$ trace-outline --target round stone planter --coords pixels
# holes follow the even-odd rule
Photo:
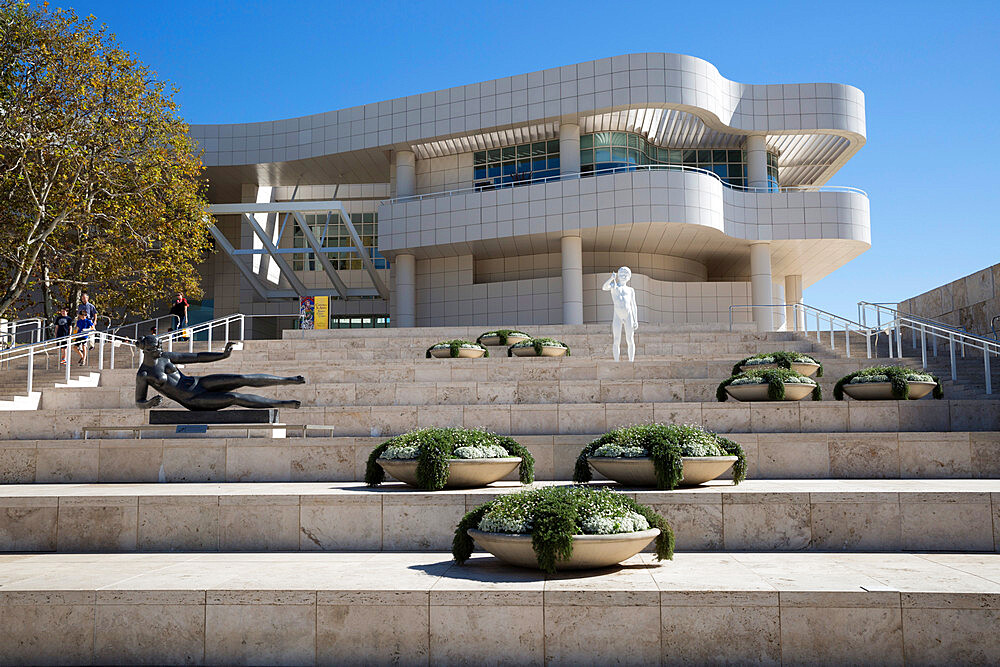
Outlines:
[[[812,377],[818,370],[820,366],[818,363],[795,362],[791,364],[791,370],[807,377]],[[743,365],[739,368],[745,372],[750,370],[759,369],[774,369],[779,367],[775,364],[771,363],[769,364]]]
[[[588,462],[597,472],[621,485],[629,487],[657,487],[657,480],[653,460],[648,457],[633,458],[613,457],[589,457]],[[682,457],[683,477],[680,486],[693,486],[715,479],[729,470],[739,458],[735,456],[708,456],[704,457]]]
[[[487,346],[497,346],[502,345],[499,336],[485,336],[480,339],[480,343]],[[512,334],[508,336],[505,345],[509,346],[524,341],[529,340],[529,337]]]
[[[855,384],[845,383],[843,387],[844,393],[856,400],[898,400],[893,397],[890,382],[875,382],[871,383],[859,383]],[[937,383],[922,381],[908,381],[909,391],[909,399],[914,400],[922,398],[932,392]]]
[[[747,402],[754,401],[769,401],[767,384],[747,384],[745,385],[730,385],[726,387],[727,393],[734,399]],[[798,401],[810,395],[814,389],[814,385],[797,383],[785,383],[785,401]]]
[[[486,351],[480,348],[460,348],[459,351],[458,358],[479,358],[483,356]],[[451,358],[451,353],[450,348],[439,348],[431,350],[431,356],[435,358]]]
[[[504,458],[472,459],[449,459],[449,476],[445,488],[465,488],[482,487],[501,479],[518,467],[522,459],[518,457],[506,457]],[[411,486],[418,487],[417,474],[418,460],[378,459],[378,464],[391,476]]]
[[[565,356],[568,348],[552,346],[542,346],[541,355],[537,355],[533,346],[525,346],[527,347],[515,348],[512,351],[514,356],[523,357],[533,357],[537,356],[548,357],[558,357]]]
[[[589,569],[607,567],[617,564],[637,554],[659,535],[659,529],[653,528],[645,531],[610,535],[577,535],[573,537],[573,547],[570,560],[556,562],[556,570]],[[482,548],[508,564],[529,568],[538,568],[537,558],[532,546],[532,538],[530,534],[511,535],[499,533],[490,533],[470,528],[467,533]]]

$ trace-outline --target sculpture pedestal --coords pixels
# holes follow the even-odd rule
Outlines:
[[[216,411],[162,410],[149,410],[149,425],[168,425],[191,424],[207,425],[212,424],[273,424],[278,422],[278,409],[274,408],[265,409],[228,409]]]

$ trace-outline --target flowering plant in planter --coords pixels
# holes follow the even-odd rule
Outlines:
[[[489,357],[489,352],[485,346],[465,340],[457,339],[456,340],[444,341],[435,344],[428,348],[426,352],[426,358],[432,358],[432,351],[443,350],[447,349],[450,350],[450,357],[455,358],[460,356],[460,351],[464,349],[473,350],[483,350],[482,357]]]
[[[752,370],[735,374],[720,384],[717,389],[717,400],[722,403],[730,397],[725,388],[729,386],[754,385],[761,385],[766,384],[768,388],[767,395],[769,400],[776,401],[785,400],[785,384],[812,385],[812,400],[822,400],[822,391],[818,384],[812,379],[790,370],[782,368],[770,368],[766,369]]]
[[[929,383],[934,383],[933,394],[934,399],[941,399],[944,395],[943,387],[938,377],[932,374],[918,371],[902,366],[885,365],[866,368],[849,374],[839,379],[834,388],[834,399],[839,400],[844,400],[844,386],[877,383],[889,383],[892,398],[899,400],[907,400],[911,398],[910,382]]]
[[[615,429],[605,434],[584,447],[576,461],[573,479],[575,483],[586,483],[592,480],[590,457],[626,458],[651,458],[656,475],[657,489],[674,489],[683,481],[683,457],[708,457],[731,456],[738,457],[733,464],[733,483],[738,484],[745,479],[747,467],[745,454],[741,445],[696,425],[688,424],[642,424]]]
[[[517,343],[522,340],[530,340],[531,336],[524,332],[518,330],[508,329],[499,329],[485,332],[478,337],[476,341],[477,344],[483,344],[484,339],[488,339],[497,338],[496,345],[508,346],[508,338],[515,338]]]
[[[743,367],[766,366],[773,365],[777,367],[792,370],[794,364],[813,364],[818,365],[815,377],[823,377],[823,364],[811,356],[799,352],[777,351],[757,354],[743,359],[735,364],[732,371],[733,376],[743,372]]]
[[[534,348],[535,356],[543,356],[543,348],[558,348],[565,349],[565,356],[570,356],[571,352],[569,346],[562,342],[549,337],[540,337],[531,339],[513,344],[508,349],[508,356],[514,356],[516,349],[530,348]]]
[[[531,484],[534,479],[534,458],[526,448],[512,438],[498,435],[481,429],[447,428],[429,428],[416,430],[391,438],[374,449],[370,455],[366,465],[365,483],[372,487],[382,484],[385,478],[385,472],[378,460],[417,460],[416,478],[418,487],[429,490],[443,489],[449,480],[449,461],[459,459],[495,459],[513,457],[520,457],[519,478],[522,484]]]
[[[454,536],[452,552],[457,564],[464,564],[473,551],[473,538],[469,533],[470,529],[492,534],[530,536],[538,567],[547,572],[555,572],[558,561],[568,561],[573,555],[575,538],[580,536],[631,534],[658,528],[655,546],[658,560],[673,559],[674,535],[663,517],[625,495],[606,489],[578,486],[551,486],[544,488],[503,495],[468,512],[459,523]]]

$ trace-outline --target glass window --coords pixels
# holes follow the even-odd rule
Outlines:
[[[594,149],[588,149],[586,150],[581,150],[581,164],[591,165],[594,161]]]
[[[581,149],[588,149],[593,147],[593,139],[594,135],[590,134],[581,136],[580,143]]]
[[[712,150],[712,161],[715,163],[725,163],[727,160],[727,151],[723,150]]]
[[[742,151],[738,150],[728,150],[728,161],[731,163],[741,163],[743,160]]]
[[[548,154],[554,154],[558,155],[559,151],[559,142],[556,138],[556,140],[549,140],[547,144]]]
[[[492,163],[493,162],[498,162],[501,158],[501,153],[500,149],[492,149],[487,152],[488,156],[488,161]]]
[[[478,151],[474,153],[474,165],[485,165],[487,161],[487,155],[486,151]]]
[[[595,156],[595,163],[603,163],[610,162],[611,158],[611,148],[596,148],[594,152]]]
[[[596,147],[611,146],[611,133],[607,132],[595,133],[597,134],[592,135],[594,139],[594,146]]]
[[[517,158],[525,158],[529,157],[531,150],[530,144],[523,144],[516,147],[516,154]]]
[[[627,136],[629,136],[624,133],[616,132],[612,134],[612,146],[627,146]]]
[[[558,153],[554,156],[550,156],[547,161],[549,170],[553,169],[558,170],[560,167],[560,163]]]
[[[627,158],[627,149],[623,147],[614,147],[612,150],[612,162],[625,162]]]
[[[516,146],[508,146],[501,149],[502,153],[501,154],[503,160],[507,160],[514,159],[516,154]]]
[[[546,146],[546,142],[536,142],[531,144],[531,152],[532,156],[543,156],[547,154]]]

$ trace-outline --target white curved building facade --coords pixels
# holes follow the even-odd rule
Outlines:
[[[692,56],[636,53],[294,119],[249,124],[192,126],[191,132],[203,147],[220,244],[231,256],[216,256],[204,272],[216,312],[287,312],[296,296],[330,294],[333,326],[359,322],[408,326],[584,323],[609,320],[611,311],[599,286],[620,265],[630,265],[643,323],[711,323],[737,321],[755,318],[760,329],[787,327],[782,309],[747,309],[748,304],[795,303],[805,288],[865,251],[870,245],[869,199],[860,189],[826,187],[828,180],[865,142],[864,97],[858,89],[842,84],[747,85],[727,80],[710,64]]]

